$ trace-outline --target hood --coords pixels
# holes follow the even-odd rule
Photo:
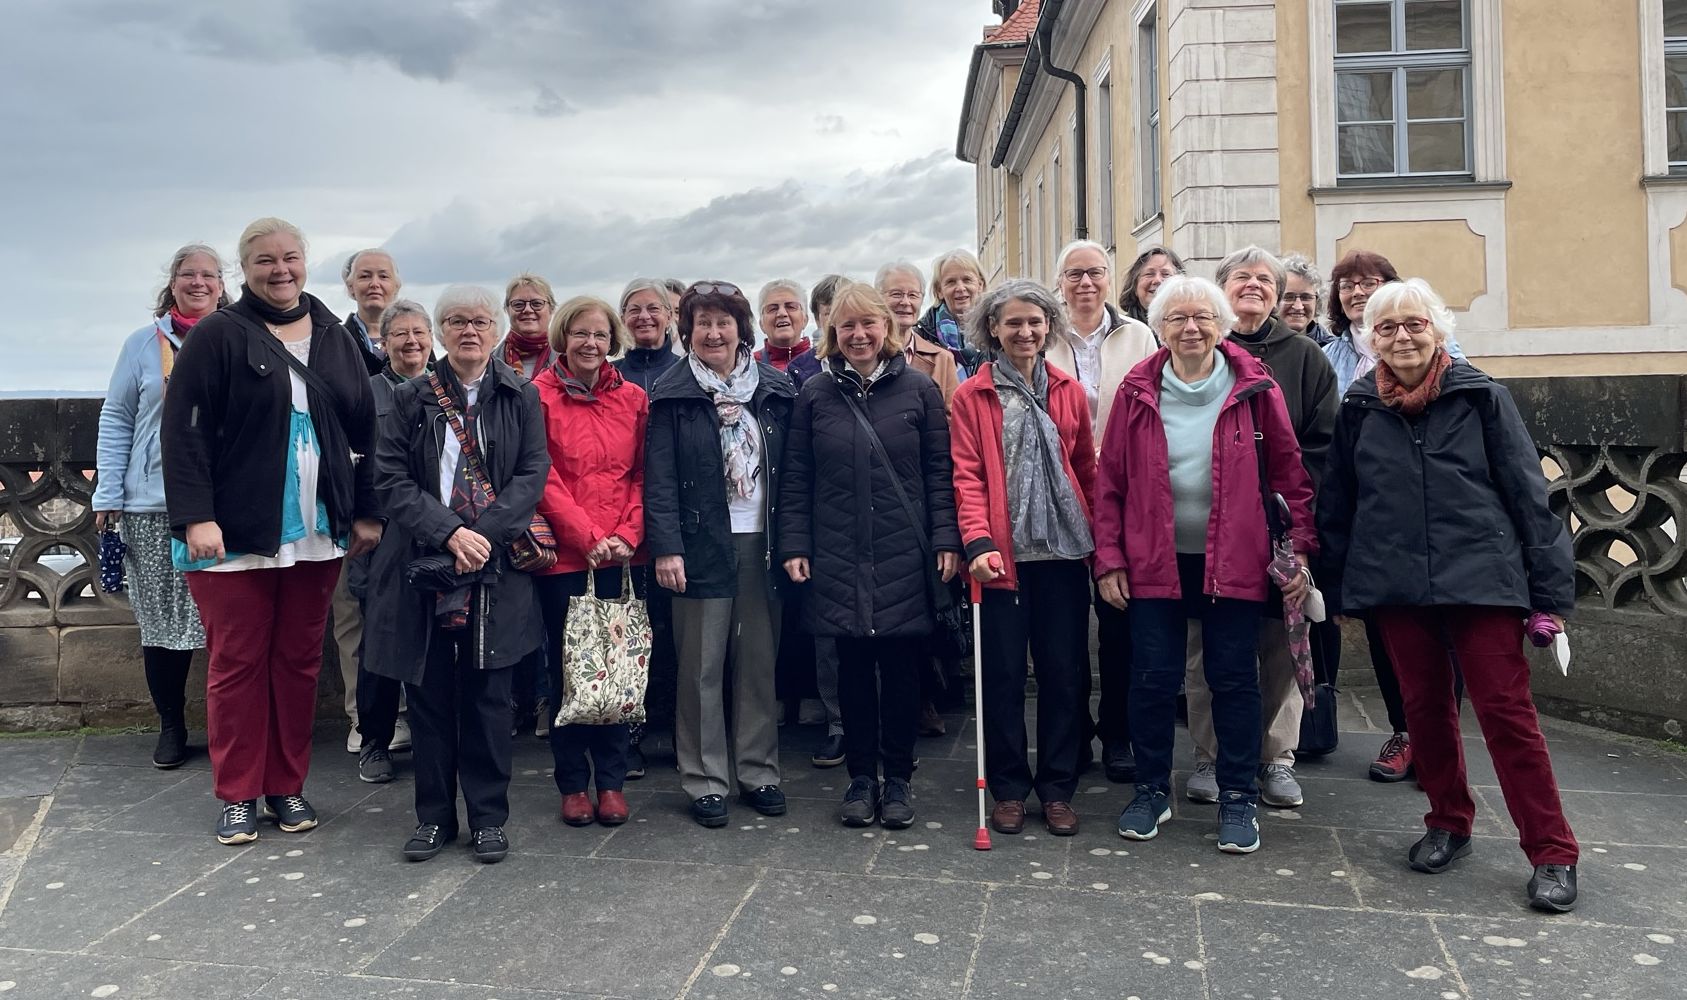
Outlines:
[[[1235,378],[1230,400],[1245,398],[1276,384],[1263,365],[1247,350],[1225,338],[1219,341],[1216,350],[1222,353]],[[1169,348],[1162,347],[1134,368],[1121,383],[1121,389],[1127,387],[1143,392],[1157,409],[1161,374],[1171,355]]]
[[[1262,347],[1284,341],[1300,335],[1281,321],[1274,312],[1262,327],[1263,336],[1249,342],[1254,346]]]

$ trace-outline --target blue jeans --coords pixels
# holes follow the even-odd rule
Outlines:
[[[1129,717],[1138,770],[1138,783],[1151,785],[1169,795],[1174,733],[1175,702],[1185,669],[1188,619],[1201,621],[1205,676],[1212,693],[1212,716],[1218,743],[1216,770],[1222,800],[1256,801],[1261,729],[1261,702],[1256,655],[1257,631],[1264,602],[1210,597],[1203,594],[1204,556],[1177,554],[1181,599],[1131,599],[1128,606],[1133,653],[1130,692]]]

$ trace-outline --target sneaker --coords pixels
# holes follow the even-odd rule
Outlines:
[[[691,805],[692,819],[704,828],[715,828],[724,827],[729,821],[729,813],[723,796],[718,794],[710,794],[697,798]]]
[[[1265,804],[1277,808],[1293,808],[1301,806],[1304,800],[1302,790],[1296,779],[1292,765],[1285,763],[1278,762],[1265,765],[1260,769],[1259,776],[1261,793],[1260,798]]]
[[[433,858],[443,849],[446,844],[456,839],[456,831],[446,831],[436,824],[420,824],[401,850],[406,861],[424,861]]]
[[[1128,839],[1143,841],[1150,840],[1157,836],[1159,824],[1168,821],[1172,815],[1168,795],[1152,786],[1138,784],[1135,796],[1119,816],[1117,828],[1119,834]]]
[[[351,754],[360,754],[362,749],[363,742],[361,733],[356,722],[353,722],[349,729],[345,744],[346,751]]]
[[[509,852],[509,841],[501,827],[492,826],[473,830],[472,839],[473,854],[476,861],[486,864],[492,864],[503,860]]]
[[[1135,784],[1137,769],[1133,749],[1129,743],[1107,745],[1103,746],[1103,759],[1105,775],[1109,782],[1125,784]]]
[[[883,784],[880,805],[880,824],[886,829],[898,830],[908,828],[914,820],[914,811],[909,802],[910,789],[908,780],[898,778],[886,778]]]
[[[1386,741],[1376,759],[1369,767],[1369,775],[1373,780],[1390,783],[1402,781],[1412,775],[1412,755],[1408,734],[1396,732]]]
[[[865,827],[871,825],[877,817],[880,801],[880,791],[878,782],[875,777],[862,776],[852,779],[837,814],[842,824],[849,827]]]
[[[1575,865],[1546,864],[1537,866],[1526,887],[1531,907],[1544,912],[1555,913],[1565,913],[1573,910],[1577,897],[1577,877]]]
[[[846,758],[842,734],[829,735],[816,751],[811,755],[811,763],[817,768],[829,768],[843,764]]]
[[[162,771],[180,767],[188,759],[187,730],[184,720],[178,719],[162,723],[152,759],[154,766]]]
[[[412,749],[412,736],[410,728],[406,719],[400,715],[395,721],[393,734],[388,747],[389,751],[394,752],[408,751]]]
[[[370,747],[359,756],[358,775],[360,780],[369,783],[388,783],[394,779],[394,771],[389,750],[379,747]]]
[[[804,698],[799,701],[797,716],[797,722],[801,725],[822,725],[828,721],[827,713],[823,702],[816,698]]]
[[[318,826],[318,818],[313,808],[300,794],[287,796],[265,796],[264,800],[268,812],[276,819],[280,830],[290,833],[306,831]]]
[[[1216,775],[1216,765],[1212,762],[1198,760],[1194,771],[1186,783],[1186,798],[1190,801],[1205,804],[1212,804],[1218,801],[1219,791]]]
[[[786,796],[778,786],[769,784],[750,790],[740,790],[740,800],[751,807],[758,813],[764,816],[780,816],[785,814],[787,810]]]
[[[538,700],[536,708],[534,732],[535,737],[541,739],[548,738],[551,729],[553,714],[550,709],[548,699],[542,697]]]
[[[1218,850],[1226,853],[1245,854],[1256,852],[1260,845],[1259,826],[1255,804],[1244,799],[1236,799],[1219,804]]]
[[[225,845],[239,845],[249,843],[258,839],[257,822],[257,804],[256,799],[225,803],[218,824],[216,834],[218,841]]]
[[[627,767],[625,776],[626,780],[640,780],[646,776],[646,763],[645,758],[638,744],[630,744],[627,753]]]
[[[1472,850],[1470,837],[1457,835],[1441,828],[1430,828],[1408,851],[1408,861],[1411,868],[1416,871],[1429,874],[1438,874],[1448,869],[1456,860],[1468,856]]]

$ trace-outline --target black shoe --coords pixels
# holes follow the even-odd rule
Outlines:
[[[865,827],[871,825],[877,817],[880,803],[880,789],[876,778],[868,776],[861,776],[853,779],[846,792],[838,813],[839,818],[843,825],[850,827]]]
[[[240,845],[252,842],[258,839],[257,822],[257,800],[246,800],[225,803],[219,821],[216,833],[218,841],[225,845]]]
[[[909,801],[909,782],[904,779],[891,777],[884,780],[880,806],[880,824],[886,829],[898,830],[907,828],[913,823],[914,811]]]
[[[830,735],[811,756],[811,763],[817,768],[829,768],[843,764],[846,758],[842,735]]]
[[[1115,783],[1134,784],[1136,780],[1137,770],[1133,749],[1129,743],[1104,745],[1103,754],[1105,774],[1108,781]]]
[[[264,799],[267,810],[277,821],[279,828],[285,832],[303,832],[318,826],[318,818],[313,808],[300,794],[288,796],[265,796]]]
[[[492,826],[474,830],[472,836],[473,853],[476,861],[486,864],[496,863],[503,860],[509,852],[509,841],[501,827]]]
[[[393,781],[394,773],[390,752],[384,747],[365,746],[360,755],[358,770],[359,780],[369,783],[387,783]]]
[[[771,817],[784,815],[787,810],[786,796],[777,785],[765,785],[751,790],[740,790],[740,800],[762,815]]]
[[[1527,886],[1530,906],[1537,910],[1552,913],[1564,913],[1572,911],[1577,899],[1577,874],[1575,865],[1547,864],[1536,866]]]
[[[456,840],[456,831],[447,831],[434,824],[421,824],[405,844],[402,852],[405,859],[409,861],[424,861],[435,857],[449,843]]]
[[[625,780],[638,780],[644,778],[646,774],[646,763],[645,758],[638,744],[631,744],[627,752],[627,767],[625,775]]]
[[[178,717],[172,720],[161,722],[161,728],[152,758],[155,767],[161,769],[174,769],[181,766],[188,758],[187,729],[183,720]]]
[[[729,813],[724,797],[718,794],[711,794],[697,798],[691,805],[692,818],[700,825],[707,828],[717,828],[725,826],[729,821]]]
[[[1411,868],[1422,873],[1438,874],[1450,867],[1454,861],[1471,854],[1471,841],[1469,836],[1459,836],[1442,829],[1430,828],[1424,836],[1409,849],[1408,857]]]

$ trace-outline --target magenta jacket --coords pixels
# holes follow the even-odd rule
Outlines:
[[[1224,340],[1217,345],[1236,378],[1215,425],[1213,455],[1213,499],[1207,533],[1205,595],[1259,601],[1267,599],[1270,546],[1259,479],[1250,396],[1258,399],[1271,491],[1282,494],[1292,512],[1294,548],[1308,554],[1316,551],[1312,489],[1281,392],[1264,367],[1246,351]],[[1159,410],[1161,373],[1171,354],[1164,347],[1132,369],[1121,384],[1104,431],[1098,468],[1094,519],[1096,551],[1093,569],[1097,577],[1122,569],[1126,572],[1130,598],[1180,598],[1167,442]]]

